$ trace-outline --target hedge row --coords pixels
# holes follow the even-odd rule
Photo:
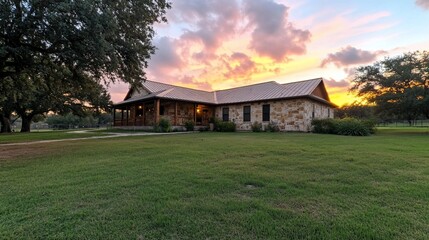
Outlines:
[[[215,119],[212,119],[214,126],[214,131],[221,132],[235,132],[236,130],[236,125],[234,122],[224,121],[221,120],[217,118],[213,118]]]
[[[371,134],[375,133],[375,122],[368,120],[360,120],[352,118],[346,118],[342,119],[312,119],[312,130],[314,133],[331,134],[345,135],[356,136],[367,136]]]

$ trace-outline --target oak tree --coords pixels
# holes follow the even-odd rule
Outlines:
[[[7,118],[10,111],[16,111],[26,123],[36,114],[48,111],[64,110],[64,107],[76,107],[74,102],[92,104],[89,100],[95,97],[89,88],[95,88],[102,95],[102,88],[112,82],[122,81],[138,87],[145,78],[144,70],[151,55],[155,50],[152,41],[155,33],[153,27],[154,23],[166,21],[165,14],[170,5],[166,0],[6,0],[2,0],[0,4],[0,111],[1,119]],[[28,125],[21,130],[29,131]]]
[[[410,124],[419,116],[423,115],[429,118],[429,52],[423,51],[424,52],[417,51],[404,54],[400,56],[385,59],[372,65],[360,67],[356,70],[355,76],[353,80],[353,86],[351,90],[356,92],[358,96],[362,97],[370,103],[375,104],[377,112],[385,116],[392,116],[408,120]]]

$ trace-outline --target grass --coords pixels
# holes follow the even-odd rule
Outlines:
[[[60,238],[77,239],[311,239],[429,239],[429,135],[424,131],[411,133],[382,128],[376,136],[360,137],[290,133],[201,133],[165,136],[147,136],[65,142],[27,146],[27,152],[0,160],[0,239],[56,239]],[[0,146],[0,153],[14,151],[20,149]]]
[[[54,130],[52,131],[45,131],[25,133],[10,133],[6,134],[4,133],[0,134],[0,144],[11,143],[28,142],[46,140],[68,139],[73,138],[82,138],[87,137],[98,136],[104,134],[104,131],[94,130],[90,130],[87,132],[79,132],[82,130]]]

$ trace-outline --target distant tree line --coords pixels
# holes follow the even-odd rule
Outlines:
[[[44,122],[48,124],[50,128],[63,129],[78,127],[96,127],[105,126],[111,123],[113,119],[112,114],[107,113],[98,115],[99,116],[89,115],[84,117],[78,116],[69,113],[64,115],[51,115],[47,116]]]
[[[404,54],[400,56],[385,59],[370,65],[357,68],[355,76],[352,82],[353,85],[351,91],[355,93],[367,102],[365,104],[355,103],[340,108],[337,112],[337,117],[348,117],[377,119],[380,121],[387,121],[395,119],[400,120],[407,120],[410,125],[417,119],[429,118],[429,52],[425,51],[417,51]]]
[[[0,116],[1,132],[11,132],[11,114],[17,114],[22,120],[22,132],[30,131],[30,124],[35,115],[45,115],[50,112],[64,114],[71,113],[82,116],[87,112],[101,113],[107,110],[111,98],[105,89],[109,83],[120,81],[139,87],[145,78],[144,69],[150,56],[156,50],[151,41],[154,35],[153,23],[166,21],[165,14],[170,5],[166,0],[117,0],[113,1],[97,0],[85,0],[75,1],[63,0],[49,1],[21,0],[1,0],[0,5]]]

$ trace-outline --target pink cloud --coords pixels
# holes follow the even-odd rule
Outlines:
[[[257,64],[253,61],[251,59],[248,55],[239,52],[235,52],[230,56],[225,59],[225,66],[227,71],[224,74],[225,77],[229,79],[250,79],[252,75],[252,74],[257,72]],[[234,66],[231,65],[231,62],[234,63],[238,63]]]
[[[125,96],[129,89],[129,85],[125,83],[121,82],[117,82],[117,83],[109,85],[108,90],[111,96],[111,100],[115,103],[124,100]]]
[[[387,52],[383,51],[377,51],[373,52],[355,48],[355,47],[348,46],[345,48],[343,48],[339,51],[335,53],[331,53],[321,62],[321,67],[325,67],[327,65],[331,63],[338,67],[369,63],[375,61],[377,57]]]
[[[147,78],[151,80],[210,90],[212,86],[239,85],[252,79],[253,74],[264,72],[275,73],[280,73],[280,68],[268,62],[259,64],[251,57],[252,53],[268,57],[269,61],[275,64],[288,60],[288,56],[305,54],[306,45],[310,38],[310,32],[296,28],[288,19],[288,7],[270,0],[260,0],[256,1],[246,0],[175,0],[168,14],[169,23],[181,27],[181,29],[175,28],[175,35],[161,36],[154,40],[154,44],[157,48],[155,54],[151,57],[147,71]],[[236,39],[240,41],[237,49],[227,44],[235,44]],[[112,87],[112,96],[115,100],[116,88]]]
[[[415,2],[416,4],[424,9],[429,10],[429,0],[416,0]]]
[[[311,33],[307,30],[302,30],[294,27],[292,23],[288,22],[288,9],[285,5],[277,3],[271,0],[261,0],[257,1],[251,0],[245,0],[245,12],[250,21],[248,24],[255,27],[251,35],[250,48],[260,55],[263,56],[267,56],[277,61],[282,61],[286,59],[288,55],[300,55],[306,53],[306,44],[310,41]]]
[[[177,10],[175,19],[184,22],[192,27],[192,29],[185,29],[185,30],[181,37],[181,40],[201,43],[204,47],[204,50],[213,53],[220,47],[225,40],[231,37],[235,34],[240,17],[240,10],[238,1],[234,0],[220,0],[212,1],[190,0],[180,0],[173,3],[173,7],[177,7]]]
[[[176,40],[166,37],[162,37],[155,42],[156,49],[156,54],[152,55],[149,64],[153,66],[151,69],[153,71],[156,69],[162,70],[179,69],[185,66],[185,62],[177,52],[177,45]]]

